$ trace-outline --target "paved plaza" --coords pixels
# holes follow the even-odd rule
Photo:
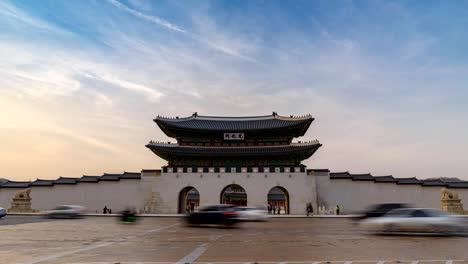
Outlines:
[[[341,218],[276,218],[264,223],[246,223],[235,229],[215,228],[196,228],[184,226],[180,218],[157,217],[145,218],[138,224],[120,224],[114,217],[91,217],[75,220],[45,220],[35,216],[8,216],[0,221],[0,263],[173,263],[306,263],[341,263],[345,264],[358,263],[403,263],[413,264],[436,263],[468,263],[468,237],[416,236],[377,236],[364,234],[349,219]]]

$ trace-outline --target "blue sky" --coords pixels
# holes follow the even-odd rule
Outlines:
[[[143,146],[151,139],[162,140],[167,139],[152,121],[156,115],[183,116],[196,112],[206,115],[264,115],[275,111],[284,115],[312,114],[316,119],[304,139],[318,139],[325,145],[305,164],[312,168],[329,168],[333,171],[345,171],[402,177],[458,177],[468,179],[468,124],[466,120],[468,92],[467,51],[468,1],[171,1],[119,0],[73,1],[0,1],[0,136],[5,141],[0,156],[3,177],[17,180],[139,170],[143,168],[157,168],[165,163]]]

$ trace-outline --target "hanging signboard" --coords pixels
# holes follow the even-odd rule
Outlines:
[[[224,140],[244,140],[244,133],[224,133]]]

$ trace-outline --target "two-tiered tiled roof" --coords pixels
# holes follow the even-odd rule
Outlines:
[[[258,116],[236,117],[202,116],[195,113],[191,116],[182,118],[169,118],[159,116],[154,120],[166,135],[177,139],[177,144],[156,142],[152,141],[145,146],[152,150],[158,156],[168,161],[168,166],[194,166],[200,164],[221,166],[229,164],[238,166],[269,165],[297,166],[305,159],[311,157],[321,145],[318,141],[302,143],[292,143],[293,138],[303,136],[314,119],[311,115],[297,116],[281,116],[274,112],[272,115]]]

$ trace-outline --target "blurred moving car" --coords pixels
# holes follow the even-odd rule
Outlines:
[[[0,207],[0,218],[5,217],[7,214],[7,210],[4,208]]]
[[[51,218],[79,218],[83,217],[85,212],[86,212],[85,207],[77,205],[64,205],[56,207],[52,210],[47,211],[45,214],[46,217]]]
[[[197,212],[194,212],[188,215],[187,220],[188,225],[210,225],[233,226],[239,222],[239,213],[235,209],[235,205],[212,205],[214,206],[209,206],[202,208]]]
[[[407,204],[401,203],[387,203],[383,204],[376,204],[371,206],[359,216],[354,219],[357,220],[362,220],[367,218],[380,217],[391,211],[391,210],[403,208],[407,208],[411,207]]]
[[[449,215],[437,209],[425,208],[402,208],[393,210],[381,217],[364,219],[361,223],[366,230],[377,233],[425,233],[449,235],[454,235],[462,233],[466,231],[466,224],[463,218],[452,215]]]
[[[261,209],[253,207],[236,207],[235,210],[239,213],[239,217],[238,217],[240,221],[265,221],[269,220],[270,217],[268,215],[266,210]]]

